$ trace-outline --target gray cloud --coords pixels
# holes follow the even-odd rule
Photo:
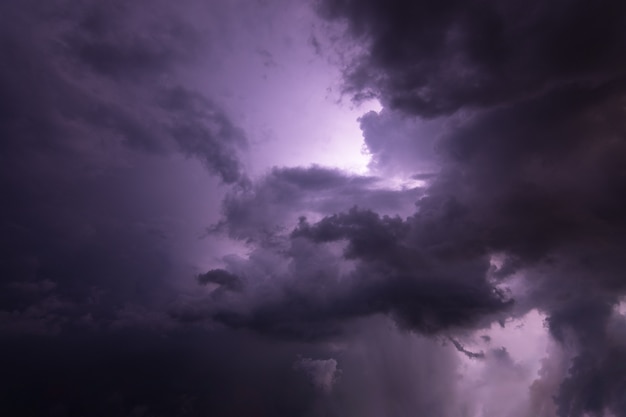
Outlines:
[[[378,113],[372,111],[365,114],[359,120],[365,144],[372,157],[370,167],[384,175],[413,175],[414,179],[430,179],[439,169],[439,163],[436,149],[438,141],[445,131],[446,123],[441,120],[425,121],[416,119],[388,109],[384,109]]]
[[[239,154],[246,149],[246,135],[188,73],[209,49],[195,2],[176,8],[165,3],[30,2],[1,5],[0,45],[0,194],[6,196],[0,206],[0,341],[5,348],[0,381],[0,412],[7,415],[77,416],[82,415],[327,415],[472,415],[527,417],[603,415],[626,416],[624,376],[625,317],[616,310],[624,295],[625,198],[624,5],[619,1],[554,3],[502,2],[401,2],[324,0],[319,11],[332,22],[343,20],[358,53],[345,69],[345,87],[357,100],[375,95],[387,108],[360,119],[374,174],[365,177],[318,166],[275,168],[259,179],[248,179]],[[222,219],[205,238],[233,238],[245,248],[199,274],[186,264],[172,237],[179,221],[170,184],[167,198],[153,197],[147,187],[167,187],[166,160],[177,153],[198,160],[223,183],[232,185],[222,204]],[[502,325],[535,309],[546,315],[546,327],[554,343],[536,379],[506,348],[473,344],[496,321]],[[387,175],[410,176],[426,185],[393,187]],[[458,377],[467,359],[480,366],[473,381]],[[333,42],[313,42],[320,55]],[[503,402],[522,392],[519,401]],[[180,284],[187,276],[193,289]]]
[[[625,46],[624,27],[624,5],[619,1],[608,1],[598,4],[583,0],[549,5],[516,1],[506,3],[450,0],[434,5],[427,1],[389,3],[380,0],[362,1],[325,0],[321,2],[320,11],[328,19],[347,21],[349,34],[365,42],[366,47],[347,70],[347,89],[361,96],[378,95],[391,106],[428,117],[451,113],[462,108],[490,107],[523,99],[573,83],[601,84],[619,77],[626,63],[622,52]]]
[[[0,195],[0,340],[5,349],[1,367],[6,370],[0,378],[0,414],[13,416],[188,415],[229,412],[230,399],[204,404],[197,389],[204,377],[192,377],[187,366],[179,367],[182,357],[201,362],[204,354],[192,354],[190,341],[197,337],[186,333],[178,343],[169,338],[182,327],[164,312],[182,292],[181,277],[192,277],[193,271],[181,254],[181,210],[174,185],[181,184],[180,154],[200,160],[223,183],[234,184],[244,177],[239,155],[246,145],[246,137],[223,110],[182,74],[189,66],[197,65],[198,51],[207,49],[184,13],[161,3],[140,3],[76,1],[29,2],[1,4],[0,13]],[[293,384],[301,384],[293,392],[306,403],[313,390],[307,390],[307,380],[294,376]],[[294,374],[291,365],[299,350],[290,352],[284,364],[285,375]],[[221,195],[215,181],[208,177],[206,192]],[[221,379],[240,371],[227,365],[222,368]],[[239,384],[234,377],[223,392],[235,392]],[[292,415],[300,404],[283,405]],[[205,371],[222,361],[210,359]],[[153,378],[173,384],[147,383]],[[217,354],[221,348],[214,345],[207,349]]]
[[[624,49],[626,38],[623,3],[610,1],[599,4],[579,0],[560,5],[484,2],[445,2],[434,5],[424,2],[322,1],[321,13],[328,18],[347,21],[349,34],[365,48],[346,71],[346,87],[358,98],[374,94],[387,105],[409,116],[438,117],[444,127],[436,143],[441,169],[428,187],[413,219],[413,242],[439,248],[438,253],[477,259],[489,253],[503,255],[504,262],[494,273],[504,283],[512,275],[525,277],[526,292],[517,295],[513,315],[536,307],[547,313],[550,332],[573,359],[556,398],[559,416],[612,413],[622,417],[624,388],[614,382],[625,374],[619,369],[609,373],[604,361],[615,361],[623,348],[620,329],[605,330],[613,317],[612,312],[624,294],[623,233],[624,185],[623,162],[626,155],[624,115]],[[373,115],[362,126],[366,137],[383,137]],[[390,148],[372,140],[373,150],[383,158],[399,141],[389,134]],[[405,132],[406,148],[422,145],[418,132]]]
[[[222,269],[215,269],[207,272],[203,274],[198,275],[197,279],[199,283],[205,285],[211,283],[218,284],[222,288],[233,291],[239,291],[242,289],[242,285],[241,281],[237,276],[226,271]]]
[[[189,22],[183,23],[181,14],[162,7],[151,16],[143,16],[140,5],[111,5],[107,7],[86,2],[64,4],[48,4],[45,8],[30,3],[3,6],[8,23],[3,30],[4,56],[1,77],[3,96],[3,128],[4,144],[8,151],[28,151],[30,146],[45,146],[83,151],[97,149],[102,142],[105,147],[112,148],[122,143],[141,150],[170,152],[173,144],[184,154],[197,157],[205,163],[208,169],[228,183],[237,182],[243,175],[238,153],[246,145],[245,135],[229,119],[221,108],[186,85],[179,68],[199,61],[192,56],[204,48]],[[25,34],[28,27],[36,29]]]
[[[2,281],[8,290],[2,298],[7,325],[12,316],[28,319],[31,306],[45,316],[48,300],[55,299],[65,306],[59,319],[80,320],[89,309],[99,310],[97,319],[109,320],[106,315],[125,303],[142,303],[170,298],[166,281],[186,268],[170,253],[175,245],[167,237],[181,220],[168,218],[173,205],[150,193],[150,185],[164,175],[152,171],[152,165],[179,153],[198,159],[226,184],[245,179],[238,155],[246,146],[246,137],[219,106],[189,85],[179,72],[196,63],[198,50],[206,49],[189,17],[162,4],[145,14],[144,4],[97,4],[93,2],[59,1],[42,5],[32,2],[2,5],[3,22],[0,72],[1,114],[0,191],[7,197],[1,206]],[[55,283],[53,294],[34,294],[19,289]],[[107,294],[95,306],[86,301],[95,290]]]
[[[314,216],[318,218],[356,206],[373,209],[386,213],[407,213],[413,210],[414,203],[422,192],[421,188],[413,186],[398,190],[388,188],[382,178],[349,174],[333,169],[316,166],[305,168],[275,168],[267,175],[251,186],[233,190],[226,198],[223,204],[224,220],[216,230],[226,230],[234,238],[259,242],[266,242],[268,237],[283,233],[294,226],[300,216]]]
[[[259,248],[250,260],[226,266],[228,270],[243,282],[244,293],[238,296],[211,297],[211,301],[201,300],[199,306],[182,306],[182,312],[175,312],[174,316],[186,320],[210,319],[234,328],[244,328],[281,338],[301,340],[316,340],[337,337],[346,331],[346,324],[362,317],[384,314],[391,316],[403,327],[428,334],[439,334],[483,326],[499,318],[512,305],[506,294],[488,281],[489,262],[485,253],[479,254],[441,242],[438,233],[416,240],[420,224],[414,219],[403,220],[398,217],[381,216],[371,211],[354,208],[346,213],[331,216],[311,225],[303,218],[289,238],[279,234],[270,239],[279,245],[254,241]],[[228,219],[236,224],[240,217]],[[222,272],[210,271],[211,276]]]
[[[624,186],[623,161],[626,154],[624,144],[624,15],[621,3],[606,2],[597,7],[581,0],[564,8],[549,5],[525,6],[514,4],[444,2],[433,7],[422,3],[322,2],[322,15],[348,21],[348,33],[364,46],[363,52],[346,71],[347,88],[359,99],[373,94],[405,116],[440,117],[430,122],[441,135],[424,140],[418,128],[400,126],[401,116],[386,112],[366,115],[360,124],[377,165],[393,170],[393,160],[409,171],[413,159],[417,176],[434,172],[422,169],[418,154],[436,151],[439,169],[417,203],[417,212],[406,220],[355,209],[308,222],[303,220],[282,248],[288,265],[297,265],[298,254],[289,245],[304,238],[320,248],[330,244],[340,245],[341,253],[332,252],[337,266],[351,261],[353,270],[319,269],[320,284],[316,292],[309,289],[310,274],[295,267],[284,274],[286,286],[274,281],[271,298],[250,300],[246,308],[223,304],[230,313],[213,316],[223,323],[281,337],[328,337],[341,330],[341,322],[379,313],[389,314],[407,328],[428,334],[478,328],[507,315],[520,316],[535,308],[547,314],[550,334],[567,348],[567,358],[572,358],[569,374],[561,374],[562,382],[555,399],[559,416],[609,412],[625,415],[619,399],[624,389],[615,382],[624,374],[618,369],[610,375],[603,361],[619,357],[622,346],[618,328],[605,331],[624,292],[623,233]],[[512,277],[523,276],[525,288],[511,305],[502,289]],[[280,195],[259,186],[254,199],[267,195],[270,202],[280,201]],[[226,216],[232,230],[246,217]],[[489,264],[493,254],[505,259],[500,267]],[[322,179],[292,188],[317,186]],[[403,151],[416,155],[404,159]]]

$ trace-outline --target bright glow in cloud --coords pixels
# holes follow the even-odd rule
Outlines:
[[[477,333],[475,343],[464,346],[468,351],[483,352],[485,356],[480,359],[470,358],[460,352],[462,375],[461,389],[467,392],[467,400],[473,410],[472,416],[479,417],[486,415],[512,415],[528,405],[529,388],[539,376],[542,360],[548,353],[550,338],[547,330],[544,325],[545,316],[536,310],[532,310],[521,318],[508,321],[505,328],[494,322],[488,330]]]
[[[313,23],[317,21],[312,9],[297,2],[289,2],[260,11],[253,7],[237,7],[237,20],[222,19],[219,23],[224,42],[214,45],[213,55],[206,57],[206,68],[192,76],[225,106],[229,114],[245,131],[250,143],[248,155],[244,156],[248,172],[253,176],[262,175],[273,166],[308,166],[313,164],[338,168],[360,174],[367,172],[370,158],[365,149],[358,118],[369,111],[381,111],[381,105],[375,99],[355,105],[341,93],[341,71],[331,62],[326,50],[320,50],[317,38],[328,34],[317,32]],[[256,25],[242,25],[247,19],[255,21]],[[261,11],[267,14],[256,16]]]
[[[496,349],[505,348],[508,354],[514,362],[524,366],[532,375],[536,375],[540,366],[540,359],[545,356],[550,338],[548,331],[544,324],[545,316],[536,310],[532,310],[521,318],[507,321],[504,327],[494,322],[488,330],[479,332],[476,336],[476,342],[464,347],[471,351],[486,351],[490,349]],[[471,374],[483,366],[482,362],[471,359],[460,353],[466,368]]]

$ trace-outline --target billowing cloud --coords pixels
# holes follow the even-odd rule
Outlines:
[[[324,21],[312,21],[310,9],[281,0],[253,2],[108,2],[57,0],[42,5],[32,1],[0,5],[0,195],[0,341],[6,352],[0,362],[0,411],[3,415],[348,416],[397,415],[543,417],[626,416],[626,319],[623,314],[626,231],[626,113],[626,6],[617,0],[556,2],[323,0],[314,5]],[[358,102],[374,96],[384,109],[363,114],[358,121],[371,162],[367,173],[356,174],[320,165],[273,167],[266,161],[307,160],[304,154],[345,147],[326,147],[349,123],[328,124],[321,113],[299,120],[297,115],[311,108],[314,57],[343,63],[343,89]],[[299,96],[284,93],[307,83]],[[538,340],[549,339],[544,356]]]
[[[426,242],[435,237],[448,252],[472,257],[498,253],[504,260],[494,273],[501,280],[514,275],[526,277],[527,290],[516,297],[516,309],[539,308],[547,313],[551,334],[566,347],[573,360],[557,397],[559,416],[578,416],[586,413],[624,415],[624,406],[617,398],[625,392],[613,382],[624,372],[607,373],[605,362],[615,363],[623,349],[621,328],[606,329],[612,318],[624,290],[622,250],[624,246],[622,212],[625,204],[623,163],[626,155],[624,112],[624,48],[626,40],[623,3],[609,1],[598,4],[579,0],[558,5],[487,2],[397,2],[391,5],[377,1],[356,2],[328,0],[320,7],[325,16],[347,22],[348,33],[365,47],[347,70],[346,88],[359,96],[376,95],[386,104],[409,116],[438,117],[445,126],[435,144],[442,168],[417,207],[415,240]],[[362,123],[364,134],[379,134],[375,124]],[[409,132],[406,140],[422,141],[419,134]],[[374,143],[373,150],[384,156],[387,149]]]
[[[236,328],[246,328],[277,336],[307,340],[335,336],[343,326],[342,321],[380,314],[389,314],[403,326],[429,334],[475,326],[497,318],[511,303],[503,292],[487,280],[490,267],[487,252],[477,253],[445,242],[447,230],[428,230],[429,216],[404,220],[398,216],[381,216],[370,209],[353,207],[346,213],[328,216],[311,225],[302,215],[309,211],[318,216],[343,209],[360,202],[362,206],[383,210],[396,200],[419,197],[419,189],[394,190],[375,188],[377,178],[347,176],[337,171],[314,167],[307,169],[275,169],[253,189],[234,194],[225,201],[225,219],[216,230],[226,228],[230,235],[256,245],[255,256],[241,266],[231,265],[234,280],[243,282],[244,295],[212,298],[212,302],[195,313],[176,312],[183,319],[207,317]],[[439,215],[452,216],[459,208],[450,202]],[[221,276],[229,272],[214,270],[200,277]],[[287,236],[286,231],[295,226],[299,216],[297,227]],[[397,209],[403,209],[403,204],[396,204]]]
[[[333,243],[341,246],[340,263],[350,262],[354,269],[342,274],[340,269],[323,272],[334,278],[315,293],[306,286],[307,275],[296,269],[287,272],[287,293],[276,292],[271,298],[233,315],[220,315],[224,323],[279,335],[293,335],[300,323],[307,329],[329,329],[336,319],[345,320],[386,312],[407,328],[424,333],[475,328],[502,317],[502,311],[516,318],[535,308],[545,313],[550,334],[567,348],[562,355],[572,362],[555,397],[559,416],[606,413],[625,415],[619,398],[624,389],[614,382],[623,372],[608,376],[605,366],[622,355],[621,327],[606,328],[616,318],[613,313],[624,292],[623,270],[624,223],[620,214],[625,209],[623,162],[626,156],[624,113],[624,14],[621,3],[608,1],[596,7],[582,1],[563,6],[448,2],[439,4],[327,1],[320,5],[323,17],[347,22],[347,32],[362,50],[346,70],[346,87],[358,99],[374,95],[393,110],[365,115],[360,124],[376,165],[392,173],[394,160],[406,171],[415,163],[415,175],[429,184],[417,201],[417,211],[407,219],[381,216],[374,211],[354,209],[310,221],[302,220],[289,239],[304,239],[320,247]],[[403,126],[402,117],[437,118],[428,122],[414,121],[416,128]],[[286,244],[287,265],[297,265],[298,255]],[[520,279],[523,283],[508,301],[505,288]],[[439,169],[424,169],[422,157]],[[230,217],[234,228],[240,221]],[[308,290],[297,292],[299,284]]]
[[[287,232],[296,225],[300,216],[311,216],[318,218],[356,206],[391,214],[412,212],[414,208],[414,203],[423,189],[412,183],[396,189],[391,188],[379,177],[348,174],[336,169],[312,166],[305,168],[273,168],[265,177],[248,187],[235,188],[226,198],[223,204],[224,218],[220,224],[216,225],[215,230],[226,230],[234,238],[260,242],[266,241],[268,237]]]
[[[181,74],[184,67],[200,60],[194,56],[209,47],[200,41],[196,28],[184,20],[184,14],[177,13],[162,4],[151,16],[143,16],[141,5],[120,4],[105,6],[89,2],[54,2],[44,6],[29,2],[19,5],[3,5],[7,23],[3,29],[4,55],[1,71],[3,120],[3,145],[9,151],[29,152],[29,147],[44,146],[73,150],[82,154],[112,149],[121,144],[136,149],[164,153],[178,148],[184,154],[198,158],[225,182],[232,183],[241,179],[243,174],[238,154],[246,142],[244,134],[217,105],[186,84]]]
[[[381,0],[323,0],[318,8],[325,17],[347,22],[349,34],[365,43],[364,52],[356,57],[347,70],[347,88],[361,96],[378,95],[390,106],[428,117],[452,113],[463,108],[480,108],[518,101],[575,83],[596,85],[620,79],[626,62],[622,52],[626,44],[623,31],[625,10],[623,3],[617,0],[594,3],[584,0],[549,5],[539,2],[512,1],[505,4],[497,1],[445,1],[434,4],[428,1],[397,1],[392,4]]]
[[[13,330],[18,330],[17,321],[51,323],[58,316],[86,317],[89,309],[101,310],[102,318],[122,304],[168,299],[166,281],[186,268],[172,253],[175,245],[170,238],[179,231],[181,221],[171,217],[179,208],[160,197],[151,184],[160,182],[173,199],[170,175],[175,176],[177,154],[195,158],[224,183],[246,182],[239,154],[246,147],[246,136],[219,106],[180,75],[198,62],[198,52],[209,48],[185,12],[177,12],[162,3],[147,15],[142,4],[98,4],[94,2],[57,1],[43,5],[33,2],[2,5],[2,57],[0,66],[1,114],[0,191],[7,197],[1,208],[2,281],[6,286],[3,321]],[[53,283],[51,291],[27,292],[24,288],[43,288],[44,283]],[[161,162],[160,173],[152,169]]]
[[[194,379],[179,365],[183,350],[189,353],[188,338],[177,347],[162,337],[180,327],[164,310],[181,292],[181,277],[193,276],[193,270],[181,255],[186,225],[182,214],[189,211],[179,203],[182,188],[194,189],[186,175],[194,172],[195,161],[184,162],[184,156],[200,161],[206,168],[204,191],[220,197],[220,183],[234,184],[245,178],[239,155],[246,147],[246,137],[222,107],[182,73],[198,62],[199,52],[208,48],[185,13],[164,4],[78,1],[30,2],[0,4],[0,195],[0,339],[6,349],[2,366],[6,371],[0,379],[0,413],[13,416],[124,415],[184,415],[189,407],[208,408],[193,402]],[[172,369],[178,369],[179,388],[145,385],[150,368],[164,381]],[[291,364],[298,350],[285,363],[287,373],[292,373]],[[150,340],[163,347],[150,352]],[[133,342],[139,348],[134,354],[127,349]],[[226,366],[223,374],[237,373]]]

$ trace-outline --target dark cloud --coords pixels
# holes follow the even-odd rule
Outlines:
[[[261,182],[226,199],[224,225],[233,237],[264,246],[255,259],[225,268],[252,278],[259,258],[276,259],[280,265],[266,273],[277,278],[204,308],[195,318],[210,318],[229,327],[250,329],[273,337],[306,340],[332,339],[345,332],[347,323],[378,314],[388,315],[405,328],[425,334],[455,333],[480,328],[508,316],[520,316],[535,308],[547,314],[550,333],[561,344],[574,343],[566,355],[575,358],[556,398],[560,416],[605,412],[624,415],[618,399],[624,388],[615,382],[621,372],[609,376],[602,362],[584,359],[588,357],[615,357],[622,347],[606,348],[618,331],[605,329],[624,291],[623,233],[625,137],[624,112],[623,9],[617,2],[605,2],[592,10],[590,4],[576,1],[564,8],[552,5],[531,7],[514,4],[444,2],[437,4],[327,1],[321,7],[326,17],[347,19],[349,31],[365,50],[347,70],[346,86],[360,98],[373,94],[399,112],[368,113],[360,120],[365,140],[374,157],[374,166],[384,172],[406,172],[428,180],[429,186],[417,198],[417,211],[407,219],[380,214],[380,200],[372,199],[360,209],[345,207],[343,197],[358,201],[351,189],[366,195],[367,186],[353,184],[347,177],[319,169],[274,170]],[[300,212],[309,210],[319,215],[311,221],[303,218],[288,239],[283,228]],[[522,276],[525,287],[512,302],[505,288],[511,278]],[[508,363],[512,375],[518,375],[505,350],[489,352],[494,364]],[[438,118],[427,122],[408,120],[414,116]],[[460,352],[475,355],[457,341]],[[588,387],[604,386],[609,393]]]
[[[198,275],[197,279],[199,283],[205,285],[211,283],[218,284],[222,288],[233,291],[242,291],[242,284],[240,278],[235,275],[228,272],[222,269],[215,269],[207,272],[203,274]]]
[[[69,1],[8,3],[0,7],[0,195],[0,341],[5,351],[0,364],[0,412],[7,415],[77,416],[82,415],[265,415],[471,415],[529,417],[604,415],[626,416],[625,320],[619,309],[625,293],[626,128],[625,95],[626,6],[616,0],[546,2],[324,0],[319,4],[322,17],[347,23],[345,35],[355,44],[343,81],[355,98],[378,97],[386,108],[360,118],[365,143],[372,155],[372,175],[357,175],[319,166],[275,168],[256,180],[247,177],[239,155],[246,148],[246,136],[220,104],[205,95],[191,70],[209,48],[194,1],[179,9],[166,3]],[[222,219],[205,238],[229,237],[243,243],[240,253],[208,261],[202,274],[188,265],[174,238],[181,211],[174,209],[177,181],[169,184],[167,197],[152,195],[150,189],[167,186],[167,162],[175,153],[194,158],[230,187],[222,204]],[[474,347],[481,334],[486,344],[491,323],[507,324],[533,310],[542,312],[553,345],[526,397],[519,395],[535,377],[506,347]],[[280,52],[257,46],[269,71]],[[317,53],[328,43],[311,38]],[[477,371],[460,364],[470,358]],[[217,188],[206,191],[220,200]]]
[[[179,14],[172,8],[161,2],[150,14],[144,13],[141,5],[126,4],[122,2],[106,5],[83,3],[67,1],[63,12],[53,11],[48,12],[75,29],[61,32],[61,40],[72,52],[71,59],[81,63],[96,73],[122,82],[130,80],[140,82],[147,77],[156,77],[173,69],[180,61],[193,59],[193,54],[201,51],[202,43],[196,30]]]
[[[217,105],[190,88],[178,74],[183,66],[199,61],[194,56],[207,45],[202,45],[191,24],[182,22],[183,16],[165,7],[156,8],[153,14],[144,16],[140,5],[111,4],[107,7],[86,2],[59,2],[42,6],[27,2],[20,5],[3,5],[3,14],[7,23],[3,28],[3,63],[0,69],[3,117],[3,145],[12,156],[17,151],[28,152],[34,146],[83,152],[124,145],[137,149],[165,153],[176,147],[185,154],[201,159],[210,171],[229,184],[238,181],[243,175],[238,153],[246,144],[245,135]]]
[[[344,256],[348,259],[355,259],[362,262],[363,269],[382,275],[374,293],[379,295],[381,312],[390,311],[401,323],[425,333],[437,332],[450,327],[472,326],[484,316],[496,313],[506,308],[509,303],[503,293],[490,285],[486,279],[489,265],[486,259],[482,256],[442,245],[437,236],[433,239],[413,241],[415,235],[421,230],[414,230],[413,218],[404,222],[400,218],[380,217],[372,212],[353,209],[347,213],[328,217],[311,227],[303,221],[293,234],[320,242],[347,240]],[[371,307],[377,303],[367,302]]]
[[[275,168],[267,175],[251,186],[233,190],[226,198],[223,204],[224,220],[216,229],[226,229],[231,236],[239,239],[265,243],[268,237],[284,232],[294,226],[300,216],[313,216],[318,218],[325,215],[348,209],[355,205],[360,207],[374,209],[384,213],[407,213],[413,210],[415,201],[422,192],[421,187],[409,186],[398,190],[388,188],[381,178],[348,174],[336,169],[314,166],[306,168]]]
[[[623,348],[620,329],[606,329],[624,292],[623,236],[624,180],[623,164],[626,154],[624,114],[626,37],[624,3],[577,1],[550,4],[521,2],[428,2],[322,1],[320,10],[326,18],[347,21],[348,33],[363,49],[346,70],[346,86],[358,99],[372,95],[407,116],[437,118],[427,123],[440,123],[439,136],[433,139],[441,169],[421,198],[411,224],[415,231],[408,239],[456,263],[460,256],[475,259],[491,254],[501,256],[502,264],[493,268],[493,277],[502,282],[513,276],[523,276],[526,291],[516,296],[514,315],[536,307],[547,313],[550,332],[574,359],[557,396],[559,416],[623,414],[624,386],[615,382],[625,374],[618,367],[609,372],[606,363],[618,360]],[[376,157],[383,161],[399,141],[394,136],[399,129],[379,126],[388,114],[370,114],[361,122],[365,137]],[[424,145],[425,141],[418,131],[405,130],[401,150]],[[321,221],[320,232],[332,219]]]
[[[254,397],[236,376],[241,370],[226,364],[218,354],[234,350],[209,344],[203,335],[183,334],[177,342],[172,335],[182,327],[165,313],[182,291],[181,276],[193,280],[194,271],[180,253],[181,212],[175,184],[186,186],[180,177],[180,154],[198,159],[224,183],[236,183],[244,177],[238,154],[245,148],[246,137],[219,105],[208,98],[180,73],[196,60],[198,51],[205,48],[185,14],[161,3],[58,1],[44,3],[29,2],[0,4],[0,195],[0,342],[3,346],[0,383],[0,414],[15,416],[90,416],[235,415],[249,412],[235,409],[232,393]],[[286,414],[297,414],[314,392],[291,368],[294,359],[302,350],[287,350],[280,370],[268,368],[267,379],[293,376],[294,402],[255,400],[262,416],[275,405]],[[205,369],[194,374],[193,365],[211,355],[193,350],[198,338],[215,356],[207,360]],[[207,373],[222,379],[211,384],[209,399],[197,388],[207,381]],[[207,192],[219,195],[218,183],[208,175]],[[268,357],[250,362],[273,361]]]
[[[212,297],[211,303],[201,300],[200,305],[182,306],[182,312],[175,313],[176,318],[211,319],[234,328],[244,328],[281,338],[304,340],[334,338],[346,331],[345,324],[360,318],[382,314],[392,316],[402,327],[428,334],[437,334],[447,331],[452,332],[484,325],[501,316],[511,305],[506,295],[487,280],[489,265],[487,257],[443,246],[437,241],[413,242],[413,219],[406,220],[396,217],[381,216],[371,211],[354,208],[346,213],[329,216],[311,226],[303,217],[289,239],[258,251],[254,259],[228,267],[241,278],[245,277],[244,292],[240,297]],[[256,262],[276,256],[276,261],[264,261],[269,267],[263,273]],[[352,262],[352,269],[346,269],[346,262]],[[211,276],[223,273],[210,271]]]
[[[473,359],[483,359],[485,356],[484,352],[473,352],[469,350],[466,349],[460,342],[453,338],[450,338],[450,340],[457,350],[467,356],[468,358]],[[496,350],[496,354],[500,354],[506,351],[502,351]]]
[[[185,320],[211,318],[235,328],[246,328],[281,337],[311,340],[335,336],[344,330],[344,322],[381,313],[390,315],[404,326],[427,333],[480,325],[497,316],[511,305],[504,294],[487,281],[489,266],[486,250],[475,253],[474,248],[462,249],[441,241],[448,230],[418,230],[425,227],[417,219],[382,216],[373,211],[354,207],[345,213],[329,216],[311,225],[302,215],[311,214],[317,216],[347,208],[356,202],[380,210],[395,207],[399,209],[420,195],[419,188],[396,191],[374,187],[381,180],[343,174],[338,171],[313,167],[308,169],[299,168],[275,169],[262,181],[227,198],[224,207],[225,220],[215,230],[226,229],[230,235],[256,245],[253,259],[228,266],[227,270],[243,279],[245,291],[240,300],[230,296],[203,307],[185,307],[174,315]],[[454,216],[459,209],[453,201],[442,210],[433,208],[432,216]],[[300,216],[298,227],[288,237],[285,232],[295,224]]]
[[[238,157],[238,151],[245,148],[246,140],[243,130],[234,125],[224,112],[200,94],[181,88],[164,91],[161,107],[169,118],[168,123],[165,127],[177,143],[184,154],[200,159],[209,171],[221,177],[224,182],[231,184],[239,181],[245,184],[247,181],[240,161]]]
[[[142,4],[57,1],[43,5],[33,2],[1,5],[3,18],[0,59],[1,120],[0,189],[5,198],[1,208],[1,280],[6,289],[3,299],[3,323],[17,331],[17,323],[52,323],[58,331],[57,320],[80,320],[93,310],[92,319],[108,321],[124,303],[156,303],[172,298],[167,280],[186,268],[170,253],[175,245],[167,240],[177,221],[168,217],[174,208],[149,189],[165,175],[152,171],[151,165],[178,153],[197,158],[225,183],[234,183],[245,178],[238,154],[246,145],[245,136],[218,105],[186,84],[179,71],[195,62],[193,55],[204,46],[187,16],[161,4],[146,15]],[[29,288],[41,288],[47,282],[55,287],[49,291],[25,291]],[[93,301],[94,293],[102,294],[98,302]]]
[[[623,53],[626,43],[624,28],[624,4],[617,0],[597,3],[585,0],[546,4],[539,2],[460,1],[452,0],[434,3],[426,1],[326,0],[320,3],[320,11],[326,18],[347,21],[349,33],[365,43],[366,49],[347,70],[347,88],[359,96],[379,95],[392,107],[429,117],[451,113],[463,108],[487,107],[516,101],[573,83],[602,84],[620,76],[626,63]]]

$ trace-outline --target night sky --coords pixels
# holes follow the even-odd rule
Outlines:
[[[0,417],[626,417],[626,1],[620,0],[95,0],[0,1]]]

